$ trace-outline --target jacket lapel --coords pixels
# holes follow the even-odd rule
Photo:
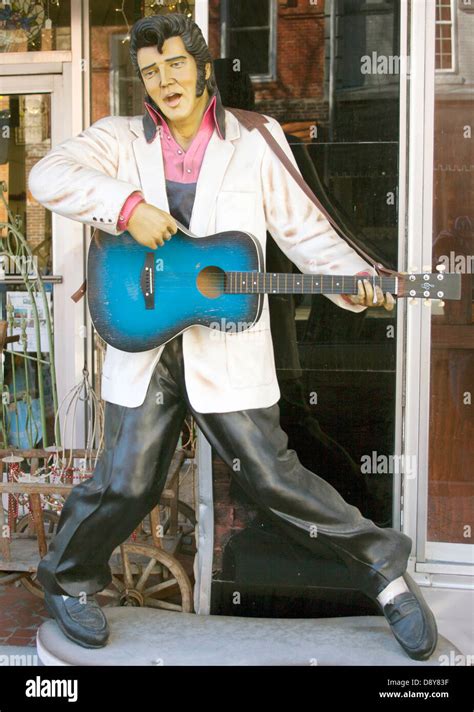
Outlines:
[[[208,234],[213,209],[227,169],[235,148],[233,143],[240,135],[239,124],[234,115],[225,110],[226,139],[221,139],[215,129],[206,150],[197,183],[194,204],[189,229],[197,235],[202,236]],[[130,121],[130,128],[137,137],[133,142],[133,149],[140,177],[143,193],[146,201],[169,212],[169,205],[167,197],[161,142],[158,137],[149,144],[146,139],[143,128],[142,117],[133,117]]]
[[[196,188],[196,192],[190,224],[190,231],[202,237],[208,233],[210,221],[213,214],[213,209],[226,171],[235,149],[232,141],[228,139],[224,140],[219,138],[215,130],[207,147],[201,167]]]
[[[133,141],[133,149],[141,183],[143,193],[146,201],[156,206],[165,211],[169,212],[169,205],[167,196],[161,142],[158,137],[152,142],[148,144],[143,130],[142,117],[133,117],[130,121],[130,128],[137,137]]]

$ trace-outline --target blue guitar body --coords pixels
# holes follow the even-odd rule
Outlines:
[[[170,240],[155,250],[142,246],[127,232],[117,236],[98,231],[90,244],[88,258],[88,303],[94,327],[107,343],[120,350],[134,352],[150,350],[165,343],[184,330],[195,324],[219,329],[225,323],[251,325],[259,318],[263,304],[264,294],[240,294],[224,293],[225,271],[262,271],[263,257],[260,245],[251,234],[238,231],[228,231],[205,237],[197,237],[181,228]]]

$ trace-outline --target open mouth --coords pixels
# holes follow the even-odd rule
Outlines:
[[[165,98],[164,100],[167,105],[173,108],[177,106],[179,103],[181,99],[181,94],[177,93],[173,93],[166,97]]]

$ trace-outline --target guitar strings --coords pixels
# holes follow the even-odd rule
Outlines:
[[[309,279],[301,280],[302,289],[298,289],[298,284],[281,284],[282,280],[278,280],[277,284],[268,284],[272,277],[258,279],[258,284],[252,283],[249,277],[246,283],[237,276],[231,280],[228,276],[220,275],[209,275],[203,281],[203,287],[222,288],[224,293],[247,294],[265,293],[308,294],[326,294],[333,295],[358,293],[358,278],[356,281],[354,276],[338,276],[341,281],[347,279],[351,284],[342,284],[340,288],[335,286],[331,276],[301,275],[306,277],[319,278],[323,285],[312,284]],[[155,290],[160,290],[160,283],[168,291],[175,290],[179,291],[189,289],[200,291],[196,284],[198,276],[193,272],[162,273],[155,283]],[[395,278],[378,278],[374,283],[385,292],[395,292],[397,286]],[[183,281],[176,285],[175,281],[189,278],[189,283]],[[238,284],[231,284],[232,280]],[[327,284],[330,279],[332,284]],[[369,284],[373,284],[372,278]]]

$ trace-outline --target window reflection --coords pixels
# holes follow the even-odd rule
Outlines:
[[[474,379],[474,277],[474,217],[472,209],[472,196],[474,192],[474,156],[471,133],[474,99],[473,32],[474,8],[462,2],[457,6],[447,0],[437,0],[436,61],[434,151],[433,263],[443,262],[447,271],[462,274],[462,298],[433,309],[432,326],[428,525],[427,540],[471,544],[474,521],[474,414],[472,399]],[[453,31],[453,26],[457,29],[453,42],[441,39]],[[442,71],[456,68],[450,75]]]
[[[5,227],[0,228],[0,339],[1,343],[0,388],[2,399],[0,414],[0,447],[10,446],[26,448],[40,446],[42,442],[51,442],[54,425],[53,391],[50,368],[48,364],[49,348],[45,312],[46,305],[36,292],[37,323],[24,275],[29,274],[29,290],[37,272],[43,277],[52,274],[52,252],[51,213],[36,201],[28,190],[28,176],[32,166],[51,149],[51,94],[12,94],[0,96],[0,180],[6,187],[3,197],[12,216],[13,224],[25,238],[31,253],[26,263],[18,259],[17,241]],[[0,200],[0,222],[11,224],[8,211]],[[52,313],[52,285],[46,284],[48,307]],[[36,363],[37,347],[42,352],[43,364]],[[41,402],[45,403],[45,421],[41,417]],[[5,344],[6,335],[19,339]],[[47,430],[47,436],[43,441],[43,423]],[[36,324],[40,338],[40,348],[36,336]]]
[[[8,2],[0,2],[0,52],[17,52],[63,50],[71,50],[71,15],[70,0],[12,0]]]
[[[436,0],[436,47],[435,51],[436,65],[437,70],[449,71],[454,70],[454,60],[453,43],[454,39],[453,35],[454,31],[453,20],[453,4],[452,0]]]
[[[261,79],[266,78],[271,79],[275,78],[275,51],[276,21],[275,4],[268,0],[261,0],[257,5],[251,0],[226,0],[222,3],[221,12],[223,56],[234,57],[241,56],[242,64],[242,69],[255,78]]]
[[[0,181],[4,181],[7,187],[7,191],[4,196],[14,217],[15,222],[26,238],[40,271],[43,275],[52,273],[51,229],[51,214],[33,198],[27,187],[27,180],[30,168],[51,149],[51,98],[49,94],[13,94],[0,96]],[[8,214],[0,202],[0,221],[6,222]],[[8,275],[17,273],[14,265],[9,263],[5,268]],[[0,232],[1,236],[6,236],[6,227]]]

